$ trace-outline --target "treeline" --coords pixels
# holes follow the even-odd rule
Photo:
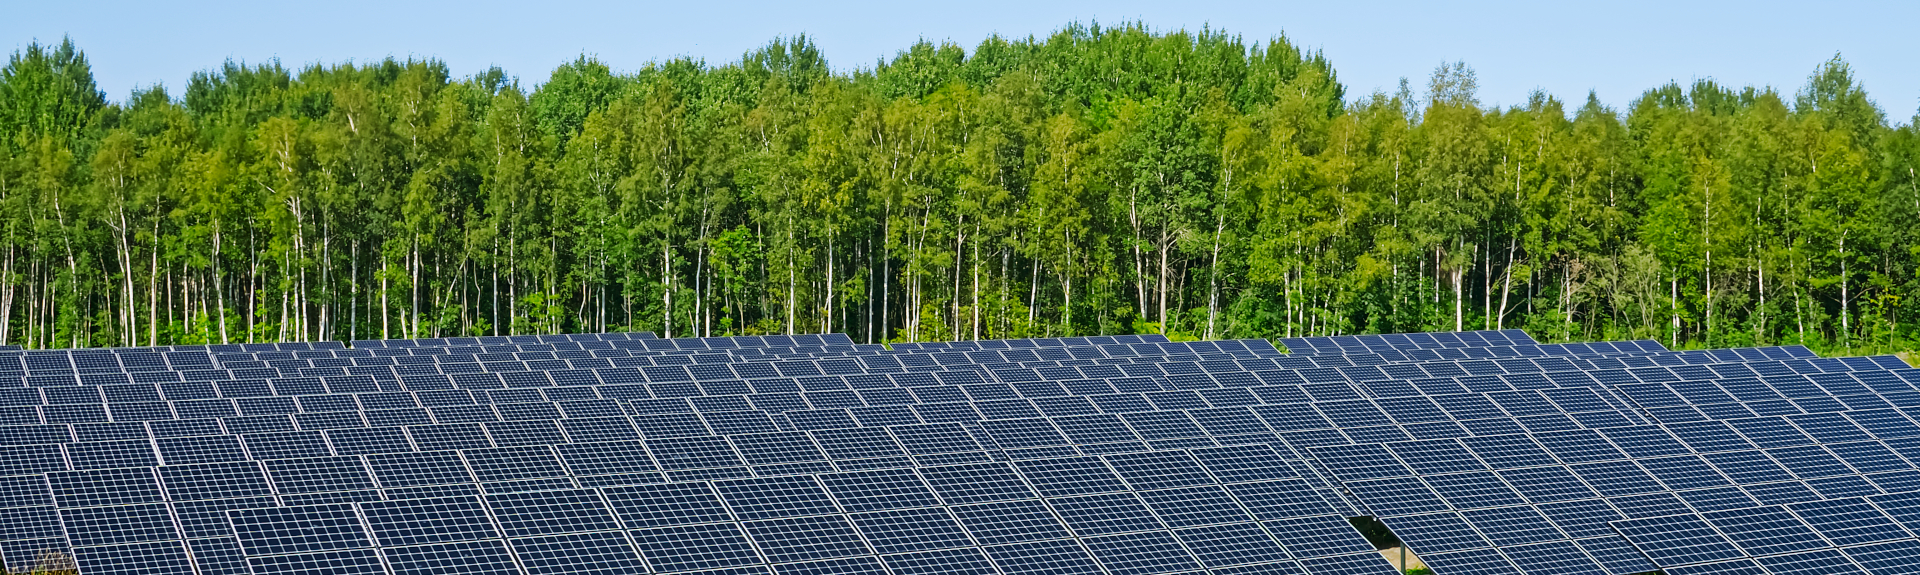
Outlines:
[[[0,341],[42,347],[645,330],[673,336],[838,331],[872,342],[1156,332],[1186,337],[1240,337],[1522,327],[1544,341],[1653,337],[1679,347],[1803,343],[1823,350],[1904,348],[1917,332],[1904,312],[1919,305],[1920,133],[1887,120],[1836,56],[1792,94],[1701,82],[1654,87],[1622,110],[1540,94],[1509,108],[1481,104],[1467,66],[1442,64],[1420,90],[1349,95],[1326,59],[1280,38],[1253,44],[1229,34],[1071,25],[1046,38],[990,39],[972,49],[923,42],[869,68],[837,73],[805,37],[779,40],[724,65],[672,59],[621,74],[588,57],[561,66],[533,89],[498,69],[458,78],[437,60],[305,66],[230,64],[194,75],[179,93],[155,86],[109,102],[74,44],[32,45],[11,57],[0,79]]]

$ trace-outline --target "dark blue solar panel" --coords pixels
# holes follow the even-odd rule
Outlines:
[[[51,478],[46,494],[66,508],[158,502],[163,492],[187,537],[225,537],[225,525],[203,519],[275,492],[289,505],[453,497],[522,498],[514,529],[546,541],[538,554],[512,546],[523,568],[563,573],[568,553],[603,569],[631,568],[636,556],[655,567],[686,551],[529,519],[582,513],[584,527],[621,517],[628,528],[650,529],[732,522],[751,503],[662,482],[818,477],[820,488],[790,502],[811,512],[899,515],[865,537],[943,524],[925,511],[943,503],[985,553],[888,545],[884,561],[804,546],[775,572],[976,569],[991,556],[1005,570],[1078,565],[1128,573],[1204,567],[1226,572],[1377,572],[1385,564],[1363,553],[1287,559],[1255,553],[1228,564],[1220,548],[1263,545],[1245,529],[1252,522],[1366,512],[1468,522],[1497,524],[1494,546],[1423,552],[1445,573],[1518,568],[1580,573],[1575,546],[1615,575],[1648,570],[1634,546],[1611,535],[1607,521],[1695,512],[1734,513],[1760,505],[1799,505],[1920,487],[1920,427],[1888,404],[1914,407],[1920,398],[1870,397],[1872,391],[1910,394],[1911,385],[1870,360],[1826,360],[1789,347],[1671,353],[1652,343],[1536,345],[1516,331],[1290,340],[1312,357],[1251,353],[1243,342],[1170,343],[1138,337],[902,344],[890,352],[829,341],[816,336],[648,340],[625,335],[366,341],[363,349],[272,344],[218,347],[210,364],[206,354],[115,353],[135,374],[34,375],[38,393],[0,394],[0,402],[35,411],[0,421],[77,426],[0,429],[12,476],[108,472],[109,489],[88,491],[75,476]],[[1143,513],[1180,532],[1148,538],[1111,530],[1080,546],[1033,546],[1065,528],[1035,495],[1074,499],[1076,524],[1104,528]],[[513,564],[505,549],[435,543],[436,551],[388,561],[397,571],[419,569],[450,549],[471,551],[449,564],[466,570]],[[206,573],[241,564],[239,545],[193,547]],[[356,561],[337,551],[298,553],[300,561]],[[747,557],[717,560],[722,568],[763,561],[747,544]],[[162,463],[166,478],[120,474]],[[1773,569],[1821,568],[1826,562],[1775,562]],[[787,504],[780,489],[767,489],[770,513]],[[1675,574],[1729,563],[1708,561],[1673,568]],[[53,354],[70,371],[85,354]]]
[[[1741,554],[1737,547],[1717,532],[1701,517],[1690,515],[1676,515],[1665,517],[1627,520],[1614,522],[1615,527],[1630,542],[1645,553],[1657,566],[1668,567],[1706,563],[1739,558]]]
[[[1913,537],[1891,519],[1863,499],[1852,498],[1789,504],[1786,508],[1834,544],[1842,546],[1909,538]]]

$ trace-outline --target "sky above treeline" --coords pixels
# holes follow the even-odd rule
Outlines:
[[[1730,86],[1770,86],[1791,95],[1821,63],[1839,53],[1894,123],[1906,123],[1920,107],[1920,74],[1916,74],[1920,2],[1707,2],[1634,0],[1598,3],[1377,1],[1371,2],[1181,0],[898,2],[631,2],[466,0],[413,2],[342,0],[325,3],[107,1],[11,3],[0,8],[0,48],[15,52],[35,40],[54,43],[68,35],[88,54],[100,86],[116,102],[136,88],[160,84],[177,94],[191,74],[229,61],[261,62],[276,58],[288,66],[397,58],[440,58],[461,76],[497,65],[529,87],[544,82],[553,67],[585,53],[621,70],[634,70],[652,61],[687,55],[721,65],[780,36],[807,33],[839,71],[867,68],[922,39],[971,47],[990,35],[1043,37],[1069,22],[1144,22],[1156,30],[1215,28],[1255,41],[1283,34],[1302,46],[1325,51],[1352,97],[1394,89],[1404,76],[1418,88],[1441,61],[1464,61],[1477,72],[1483,104],[1522,104],[1535,89],[1578,103],[1590,91],[1619,109],[1650,87],[1709,78]]]

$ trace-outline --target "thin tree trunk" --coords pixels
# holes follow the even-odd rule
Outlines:
[[[149,346],[157,346],[157,325],[159,320],[158,287],[159,276],[158,259],[158,219],[156,218],[154,225],[154,231],[155,245],[152,250],[150,256],[149,301]]]
[[[1157,289],[1158,318],[1160,326],[1160,334],[1167,334],[1169,329],[1167,315],[1168,281],[1169,266],[1168,260],[1171,249],[1171,233],[1163,230],[1162,235],[1162,240],[1158,246],[1159,254]]]
[[[1841,307],[1842,332],[1841,337],[1842,342],[1850,351],[1851,347],[1850,309],[1849,274],[1846,250],[1847,230],[1843,230],[1839,243],[1839,249],[1841,269],[1841,279],[1842,295],[1840,303]]]
[[[890,287],[892,282],[891,269],[891,258],[887,243],[890,239],[891,205],[889,200],[883,215],[882,243],[881,250],[878,254],[882,262],[880,310],[880,338],[883,343],[890,338],[891,327],[890,320]]]
[[[662,273],[661,277],[663,293],[663,338],[672,338],[672,298],[671,273],[671,249],[670,244],[663,244],[662,257]]]
[[[1507,261],[1503,283],[1502,296],[1500,300],[1500,306],[1496,312],[1495,324],[1497,329],[1504,329],[1504,315],[1506,314],[1513,277],[1513,268],[1515,253],[1517,245],[1517,238],[1510,238],[1509,257]]]
[[[221,227],[217,218],[212,227],[212,258],[210,264],[212,270],[214,286],[217,297],[221,340],[223,344],[231,341],[226,318],[225,286],[220,275],[222,239]]]
[[[1067,252],[1067,259],[1060,271],[1063,281],[1063,313],[1062,336],[1071,336],[1073,332],[1071,321],[1071,302],[1073,270],[1073,246],[1071,238],[1071,229],[1065,231],[1065,245]]]
[[[1215,329],[1218,312],[1218,302],[1219,298],[1218,281],[1219,257],[1221,246],[1221,238],[1224,228],[1224,210],[1217,219],[1216,231],[1208,273],[1209,277],[1209,289],[1208,322],[1205,334],[1205,339],[1213,339],[1215,335]]]
[[[1712,192],[1710,184],[1704,187],[1705,201],[1703,208],[1704,272],[1704,324],[1703,339],[1706,346],[1711,347],[1713,334],[1713,315],[1711,223]]]
[[[975,240],[972,246],[973,255],[972,262],[972,284],[970,289],[971,307],[971,322],[972,340],[981,340],[980,325],[980,318],[981,314],[980,305],[980,261],[978,249],[978,225],[976,224]]]

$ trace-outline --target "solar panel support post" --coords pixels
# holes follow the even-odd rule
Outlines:
[[[1399,548],[1400,561],[1399,570],[1403,575],[1407,572],[1406,555],[1406,544],[1403,540]]]

